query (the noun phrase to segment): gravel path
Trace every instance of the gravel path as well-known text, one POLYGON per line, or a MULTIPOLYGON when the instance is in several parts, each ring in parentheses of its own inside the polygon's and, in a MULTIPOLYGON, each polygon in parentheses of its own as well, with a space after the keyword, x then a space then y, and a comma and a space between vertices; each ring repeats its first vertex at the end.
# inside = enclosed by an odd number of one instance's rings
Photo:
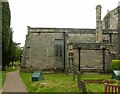
POLYGON ((4 93, 6 94, 5 92, 11 93, 9 92, 13 93, 12 92, 14 93, 15 91, 16 93, 19 92, 25 92, 23 93, 28 94, 27 88, 26 87, 19 74, 19 71, 15 71, 7 73, 4 85, 3 84, 3 88, 2 92, 4 92, 1 94, 5 94, 4 93))

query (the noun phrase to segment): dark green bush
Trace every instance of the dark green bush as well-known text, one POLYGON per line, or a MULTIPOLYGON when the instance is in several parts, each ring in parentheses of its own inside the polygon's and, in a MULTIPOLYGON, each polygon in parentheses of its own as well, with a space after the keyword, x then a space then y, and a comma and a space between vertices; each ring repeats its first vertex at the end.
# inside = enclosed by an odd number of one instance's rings
POLYGON ((112 69, 115 70, 120 70, 120 60, 112 60, 112 69))

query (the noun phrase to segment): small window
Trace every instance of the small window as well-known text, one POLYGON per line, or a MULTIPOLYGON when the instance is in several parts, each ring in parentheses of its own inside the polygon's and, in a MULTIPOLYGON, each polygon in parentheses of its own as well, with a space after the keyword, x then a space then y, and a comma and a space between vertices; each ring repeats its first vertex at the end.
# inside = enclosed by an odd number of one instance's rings
POLYGON ((55 42, 55 56, 58 57, 63 57, 63 40, 61 39, 56 39, 55 42))

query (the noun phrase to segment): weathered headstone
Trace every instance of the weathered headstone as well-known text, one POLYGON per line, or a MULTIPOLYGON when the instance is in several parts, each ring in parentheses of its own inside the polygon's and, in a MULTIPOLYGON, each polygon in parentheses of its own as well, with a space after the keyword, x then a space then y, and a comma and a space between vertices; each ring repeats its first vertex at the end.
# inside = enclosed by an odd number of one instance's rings
POLYGON ((75 79, 75 75, 77 74, 75 66, 73 64, 73 82, 75 79))
POLYGON ((81 72, 77 71, 77 75, 78 83, 78 88, 80 88, 80 82, 81 78, 80 73, 81 72))
POLYGON ((87 94, 86 90, 86 86, 84 81, 81 80, 81 75, 79 71, 77 71, 78 81, 78 86, 79 92, 82 88, 82 94, 87 94))

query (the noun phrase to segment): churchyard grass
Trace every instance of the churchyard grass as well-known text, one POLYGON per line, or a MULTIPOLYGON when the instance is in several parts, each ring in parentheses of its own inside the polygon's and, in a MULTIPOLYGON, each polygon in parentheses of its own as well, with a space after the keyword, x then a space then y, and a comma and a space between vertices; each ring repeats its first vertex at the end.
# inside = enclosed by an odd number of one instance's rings
POLYGON ((36 82, 32 82, 31 79, 32 73, 20 73, 22 78, 27 86, 29 92, 65 92, 63 91, 68 92, 78 92, 77 85, 76 81, 72 81, 72 76, 68 75, 70 76, 65 76, 65 75, 61 73, 55 74, 43 74, 45 79, 46 80, 36 82))
MULTIPOLYGON (((36 82, 32 82, 31 79, 32 73, 25 73, 21 72, 20 74, 22 78, 26 85, 29 92, 80 92, 78 91, 77 82, 77 76, 73 82, 72 78, 73 80, 73 76, 71 75, 66 75, 61 73, 47 74, 43 74, 45 79, 46 80, 36 82)), ((81 80, 104 80, 102 79, 107 80, 111 80, 111 74, 82 74, 81 78, 83 79, 81 80)), ((86 87, 88 92, 103 92, 104 90, 104 84, 90 83, 86 83, 86 87)))
POLYGON ((0 71, 0 90, 2 87, 2 71, 0 71))

